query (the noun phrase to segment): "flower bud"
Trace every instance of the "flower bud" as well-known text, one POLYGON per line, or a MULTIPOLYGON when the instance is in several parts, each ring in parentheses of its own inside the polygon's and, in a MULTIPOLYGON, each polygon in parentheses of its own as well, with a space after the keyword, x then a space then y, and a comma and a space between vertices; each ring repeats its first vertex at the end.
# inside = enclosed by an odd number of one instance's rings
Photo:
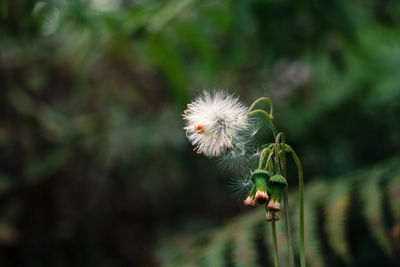
POLYGON ((257 170, 252 173, 252 174, 251 178, 254 183, 256 191, 254 197, 255 201, 261 204, 266 203, 269 199, 269 197, 267 193, 267 183, 268 177, 269 177, 267 172, 263 170, 257 170))
MULTIPOLYGON (((272 212, 269 210, 266 211, 266 215, 265 219, 267 222, 272 221, 272 212)), ((274 219, 275 221, 279 221, 280 219, 280 217, 277 211, 276 213, 275 211, 274 215, 274 219)))
POLYGON ((287 183, 284 177, 280 175, 273 175, 268 182, 270 193, 271 198, 269 203, 268 204, 267 208, 270 210, 276 211, 280 211, 280 203, 282 190, 287 186, 287 183))
POLYGON ((254 199, 256 192, 256 187, 254 183, 248 197, 244 200, 244 204, 247 206, 255 207, 256 205, 255 199, 254 199))

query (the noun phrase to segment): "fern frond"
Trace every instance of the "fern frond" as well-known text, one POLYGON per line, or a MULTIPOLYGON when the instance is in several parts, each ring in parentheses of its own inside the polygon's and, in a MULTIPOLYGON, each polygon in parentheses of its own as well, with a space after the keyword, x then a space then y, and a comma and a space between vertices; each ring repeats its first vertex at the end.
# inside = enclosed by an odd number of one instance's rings
POLYGON ((376 238, 375 239, 383 249, 387 256, 392 256, 392 246, 390 241, 384 224, 383 205, 384 190, 381 186, 382 179, 391 172, 393 168, 389 168, 392 166, 378 166, 367 172, 364 172, 363 179, 360 183, 359 187, 361 196, 364 203, 363 208, 364 215, 366 219, 373 237, 376 238))
MULTIPOLYGON (((366 221, 369 232, 376 243, 386 254, 388 258, 396 251, 400 251, 400 158, 395 158, 382 164, 356 172, 334 179, 318 179, 307 184, 305 194, 305 224, 306 254, 308 266, 323 267, 329 264, 330 256, 324 254, 325 239, 337 257, 348 265, 355 264, 357 260, 356 256, 352 257, 353 251, 347 238, 348 230, 357 226, 351 226, 352 220, 356 218, 366 221), (361 202, 353 207, 360 208, 361 212, 354 212, 348 209, 359 194, 361 202), (393 222, 390 229, 385 229, 385 223, 388 219, 385 213, 389 212, 393 222), (383 204, 388 201, 389 208, 384 211, 383 204), (326 210, 321 215, 320 210, 326 210), (324 224, 320 225, 322 219, 324 224)), ((225 226, 215 230, 193 236, 191 242, 185 241, 183 246, 173 251, 169 242, 168 246, 168 254, 175 257, 164 257, 164 266, 262 266, 270 264, 273 260, 271 239, 269 225, 264 222, 265 210, 261 208, 237 217, 225 226), (203 242, 194 242, 203 235, 203 242), (175 252, 180 249, 180 253, 175 252)), ((297 192, 291 192, 289 196, 289 208, 293 233, 293 239, 294 250, 298 252, 298 225, 299 213, 297 192)), ((277 233, 280 262, 280 266, 288 266, 288 254, 284 219, 282 215, 282 220, 277 223, 277 233)))
POLYGON ((231 224, 222 231, 219 232, 214 238, 211 243, 209 243, 206 249, 200 257, 200 262, 205 266, 225 266, 227 261, 226 254, 227 250, 229 253, 230 246, 232 245, 232 241, 230 235, 232 230, 236 224, 231 224))
POLYGON ((390 208, 393 218, 393 224, 390 230, 390 235, 393 242, 393 248, 397 254, 400 253, 400 168, 398 168, 397 171, 390 174, 390 180, 387 184, 388 200, 390 208))
POLYGON ((239 222, 237 226, 232 229, 233 233, 233 237, 235 246, 235 250, 233 254, 233 260, 236 266, 257 266, 257 250, 255 242, 255 231, 257 224, 264 218, 260 216, 246 216, 239 222))
POLYGON ((329 189, 328 188, 326 203, 326 209, 325 213, 326 217, 325 222, 326 220, 325 230, 327 234, 328 241, 334 252, 342 258, 348 265, 352 263, 352 258, 350 254, 348 243, 346 239, 346 233, 345 226, 347 219, 346 217, 350 203, 351 197, 350 191, 351 193, 352 184, 344 179, 339 179, 330 184, 327 185, 329 189))
POLYGON ((396 170, 389 174, 389 173, 386 175, 390 176, 389 182, 387 183, 387 187, 389 200, 390 208, 392 213, 395 218, 400 218, 400 167, 396 170))
POLYGON ((310 266, 319 267, 324 267, 326 261, 322 253, 321 249, 321 243, 318 237, 318 234, 316 226, 318 225, 318 205, 322 205, 324 197, 324 193, 327 189, 325 183, 321 182, 317 182, 307 187, 307 196, 305 199, 305 242, 307 245, 306 254, 306 258, 308 259, 310 266))

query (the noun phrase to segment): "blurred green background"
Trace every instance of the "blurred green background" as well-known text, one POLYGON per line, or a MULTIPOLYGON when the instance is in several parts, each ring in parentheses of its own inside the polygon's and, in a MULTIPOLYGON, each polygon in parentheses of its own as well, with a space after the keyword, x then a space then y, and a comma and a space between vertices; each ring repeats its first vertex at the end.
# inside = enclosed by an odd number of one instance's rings
MULTIPOLYGON (((0 266, 269 266, 272 262, 268 236, 264 231, 264 209, 248 210, 230 190, 232 179, 238 175, 220 169, 217 162, 195 154, 185 136, 181 114, 188 102, 204 89, 224 88, 237 95, 247 104, 262 96, 269 96, 275 104, 277 125, 302 160, 306 184, 307 259, 310 266, 399 266, 400 240, 400 137, 400 2, 396 0, 264 0, 68 0, 0 0, 0 266), (250 233, 244 239, 236 240, 233 233, 250 233)), ((295 168, 289 164, 289 187, 292 191, 291 205, 297 205, 295 168)), ((266 143, 272 136, 265 134, 266 143)), ((282 265, 288 264, 282 255, 282 265)))

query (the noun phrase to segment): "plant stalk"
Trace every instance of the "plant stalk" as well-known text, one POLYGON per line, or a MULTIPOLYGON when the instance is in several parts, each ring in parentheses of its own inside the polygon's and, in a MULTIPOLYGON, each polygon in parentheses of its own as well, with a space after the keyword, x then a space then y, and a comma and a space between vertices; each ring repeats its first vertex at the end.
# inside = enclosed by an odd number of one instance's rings
POLYGON ((259 113, 265 116, 267 119, 270 125, 270 126, 271 129, 275 138, 277 136, 277 132, 274 120, 273 119, 267 112, 263 110, 258 109, 247 113, 248 117, 249 116, 259 113))
POLYGON ((284 193, 284 201, 285 217, 285 221, 287 236, 288 241, 289 259, 289 263, 291 267, 294 267, 294 259, 293 244, 290 224, 289 215, 288 195, 288 193, 287 186, 284 190, 283 195, 284 193))
MULTIPOLYGON (((283 133, 278 133, 276 127, 273 116, 273 105, 271 100, 266 97, 261 97, 252 104, 249 109, 248 116, 250 116, 259 113, 265 116, 269 123, 275 139, 274 151, 265 148, 262 152, 259 163, 259 169, 262 169, 262 166, 268 152, 270 153, 268 156, 265 168, 266 170, 268 168, 274 154, 275 154, 275 171, 282 172, 282 176, 286 178, 286 152, 290 152, 292 157, 295 161, 298 172, 299 183, 300 209, 300 261, 301 267, 305 267, 304 236, 304 192, 303 173, 300 161, 293 149, 288 145, 285 144, 285 137, 283 133), (266 111, 260 109, 252 110, 260 101, 267 101, 270 106, 270 111, 269 115, 266 111), (279 151, 279 146, 283 150, 279 151), (279 142, 281 137, 282 143, 279 142)), ((284 189, 284 197, 285 219, 289 250, 289 257, 290 266, 294 267, 294 256, 292 244, 292 240, 289 217, 288 204, 288 195, 287 188, 284 189)), ((274 249, 274 263, 275 267, 278 267, 278 253, 276 233, 275 216, 275 212, 272 212, 272 219, 271 225, 274 249)))
POLYGON ((275 219, 275 212, 272 212, 272 216, 271 227, 273 241, 274 255, 274 266, 277 267, 279 266, 278 255, 277 239, 276 232, 276 227, 274 217, 275 219))
POLYGON ((257 168, 261 170, 263 168, 263 164, 265 160, 266 156, 270 150, 268 147, 266 148, 264 148, 261 153, 259 163, 259 167, 257 168))
MULTIPOLYGON (((284 196, 285 222, 287 237, 288 241, 289 261, 289 266, 294 267, 294 258, 293 245, 291 231, 289 215, 288 194, 288 188, 286 187, 283 192, 284 196)), ((286 145, 285 140, 285 136, 283 133, 279 133, 276 138, 276 142, 275 147, 277 152, 278 144, 281 149, 281 150, 278 154, 280 160, 281 166, 281 172, 282 176, 286 179, 287 178, 286 167, 286 151, 285 147, 286 145), (281 144, 279 144, 279 138, 281 138, 281 144)))
POLYGON ((287 143, 285 147, 289 150, 294 161, 295 161, 298 172, 299 184, 299 189, 300 221, 300 263, 301 267, 305 267, 306 266, 305 257, 304 234, 304 189, 303 174, 302 167, 300 161, 295 152, 287 143))
POLYGON ((272 119, 273 117, 273 106, 272 102, 269 98, 265 97, 262 97, 260 98, 253 102, 254 103, 250 106, 249 111, 250 112, 259 102, 263 101, 267 101, 269 103, 270 109, 270 110, 269 114, 272 119))

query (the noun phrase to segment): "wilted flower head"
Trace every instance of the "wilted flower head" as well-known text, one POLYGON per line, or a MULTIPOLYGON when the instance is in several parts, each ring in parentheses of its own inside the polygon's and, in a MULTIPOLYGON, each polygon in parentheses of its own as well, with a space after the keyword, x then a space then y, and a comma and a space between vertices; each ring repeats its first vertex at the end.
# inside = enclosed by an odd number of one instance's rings
POLYGON ((192 102, 184 112, 183 116, 186 121, 186 126, 185 128, 187 137, 194 146, 198 153, 202 153, 210 157, 218 156, 225 151, 233 149, 236 146, 243 144, 242 135, 241 133, 248 130, 249 126, 247 115, 248 108, 241 103, 238 98, 232 96, 223 91, 213 92, 209 92, 205 91, 192 102))

